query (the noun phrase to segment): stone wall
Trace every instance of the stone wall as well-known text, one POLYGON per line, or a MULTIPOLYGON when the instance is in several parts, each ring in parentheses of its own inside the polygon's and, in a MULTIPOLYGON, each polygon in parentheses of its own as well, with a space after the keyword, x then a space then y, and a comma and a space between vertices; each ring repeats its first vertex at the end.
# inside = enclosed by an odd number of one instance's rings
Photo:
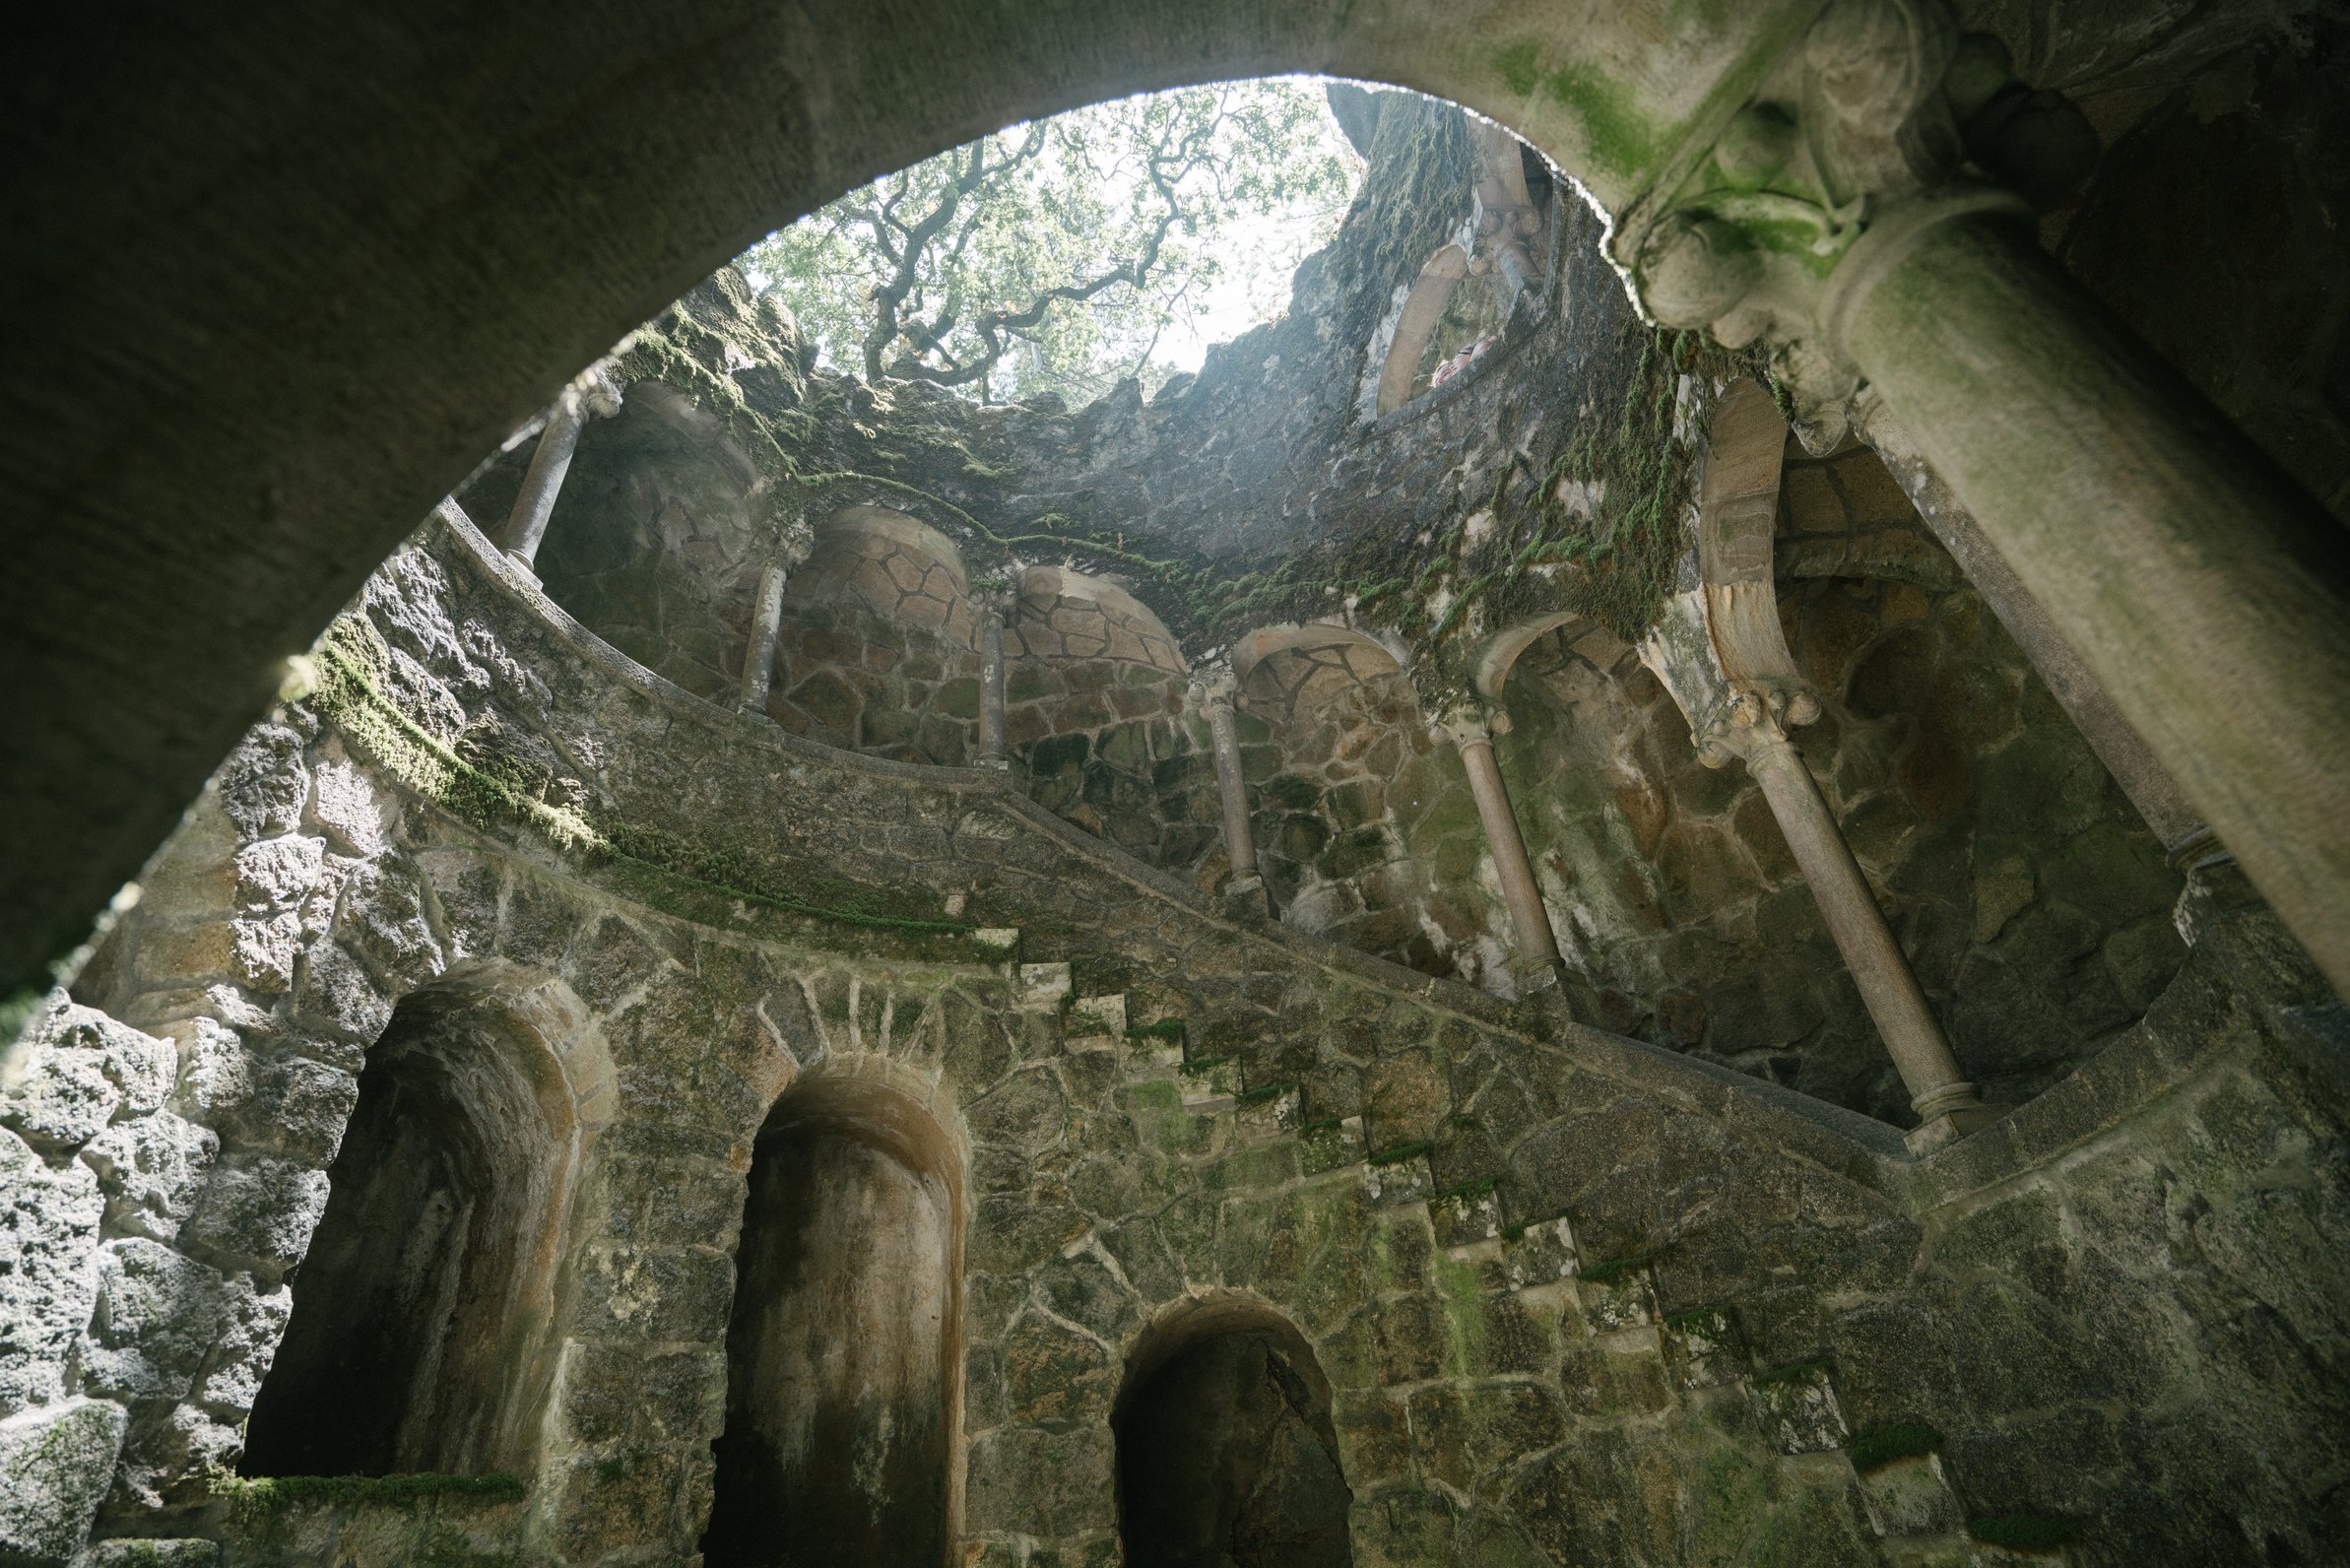
POLYGON ((2082 1562, 2208 1562, 2246 1541, 2318 1552, 2302 1456, 2342 1440, 2329 1216, 2342 1167, 2339 1010, 2256 905, 2214 923, 2162 1002, 2109 1053, 1994 1130, 1914 1165, 1889 1131, 1684 1058, 1567 1024, 1528 1033, 1483 997, 1299 936, 1211 917, 1177 885, 973 775, 830 754, 708 708, 611 658, 448 531, 387 567, 364 606, 367 687, 338 677, 240 751, 86 987, 113 1015, 66 1010, 10 1106, 34 1259, 46 1267, 49 1339, 13 1354, 14 1429, 65 1468, 18 1465, 52 1507, 129 1426, 101 1528, 226 1539, 233 1561, 319 1562, 336 1533, 363 1563, 457 1538, 520 1561, 664 1561, 699 1538, 725 1396, 724 1340, 752 1140, 786 1085, 912 1072, 968 1143, 962 1521, 982 1562, 1105 1550, 1115 1529, 1111 1405, 1127 1359, 1170 1314, 1219 1292, 1261 1303, 1303 1336, 1328 1383, 1358 1562, 1902 1560, 2004 1513, 2086 1532, 2082 1562), (563 1349, 524 1508, 424 1488, 210 1495, 201 1464, 234 1459, 235 1420, 264 1375, 359 1068, 403 997, 485 988, 610 1054, 610 1091, 580 1115, 603 1124, 551 1307, 563 1349), (284 980, 236 964, 269 903, 214 909, 194 893, 308 828, 335 886, 284 980), (1008 970, 969 935, 795 912, 790 869, 817 861, 967 922, 1021 915, 1030 966, 1008 970), (468 787, 421 735, 553 749, 592 711, 603 747, 573 808, 468 787), (88 1129, 40 1111, 91 1091, 107 1133, 195 1108, 203 1084, 219 1143, 133 1192, 88 1129), (723 885, 559 835, 693 817, 753 847, 723 885), (291 1153, 284 1072, 299 1061, 344 1075, 291 1153), (1933 1427, 1926 1451, 1857 1472, 1841 1445, 1903 1421, 1933 1427), (180 932, 224 928, 207 958, 180 932), (169 1249, 144 1234, 183 1212, 169 1249))
MULTIPOLYGON (((1628 492, 1670 519, 1716 379, 1728 365, 1632 324, 1589 215, 1542 182, 1544 279, 1469 369, 1382 417, 1363 405, 1429 255, 1454 256, 1473 163, 1458 110, 1392 93, 1362 99, 1370 173, 1338 240, 1299 271, 1290 315, 1212 352, 1199 377, 1170 383, 1148 404, 1120 391, 1087 408, 969 406, 922 385, 861 386, 816 368, 782 313, 724 276, 681 304, 624 359, 645 406, 587 428, 543 562, 550 593, 624 649, 722 702, 733 690, 763 541, 815 531, 817 553, 793 574, 768 714, 795 734, 904 760, 951 764, 971 757, 978 698, 970 587, 975 574, 1011 604, 1008 739, 1020 786, 1063 817, 1208 889, 1227 876, 1204 723, 1182 691, 1187 655, 1247 665, 1240 700, 1250 811, 1273 904, 1284 921, 1393 960, 1512 994, 1514 938, 1458 757, 1425 725, 1469 696, 1467 668, 1501 626, 1567 613, 1622 641, 1656 561, 1621 512, 1628 492), (888 512, 929 543, 853 590, 833 557, 837 519, 888 512), (1312 677, 1351 635, 1381 669, 1312 677), (685 643, 642 645, 646 626, 705 622, 685 643)), ((1854 446, 1815 460, 1790 444, 1779 569, 1793 641, 1831 709, 1801 740, 1969 1070, 1996 1094, 2036 1093, 2139 1015, 2180 955, 2164 912, 2178 887, 2085 748, 1871 454, 1854 446)), ((1678 711, 1645 676, 1621 682, 1544 645, 1509 690, 1500 753, 1570 963, 1579 1017, 1733 1064, 1872 1114, 1893 1114, 1905 1097, 1757 791, 1696 764, 1678 711)), ((520 445, 467 492, 495 510, 528 452, 520 445)))
MULTIPOLYGON (((1993 1099, 2022 1102, 2095 1055, 2137 1018, 2171 979, 2185 950, 2171 919, 2182 880, 2085 742, 1865 447, 1811 460, 1792 443, 1780 502, 1778 561, 1782 621, 1799 672, 1820 693, 1824 716, 1794 734, 1965 1066, 1993 1099)), ((1496 745, 1569 966, 1592 987, 1591 1015, 1607 1026, 1725 1061, 1866 1113, 1896 1120, 1907 1098, 1761 794, 1739 765, 1714 770, 1698 762, 1681 710, 1620 644, 1602 637, 1604 667, 1561 646, 1574 627, 1545 636, 1522 655, 1505 692, 1513 730, 1496 745)))

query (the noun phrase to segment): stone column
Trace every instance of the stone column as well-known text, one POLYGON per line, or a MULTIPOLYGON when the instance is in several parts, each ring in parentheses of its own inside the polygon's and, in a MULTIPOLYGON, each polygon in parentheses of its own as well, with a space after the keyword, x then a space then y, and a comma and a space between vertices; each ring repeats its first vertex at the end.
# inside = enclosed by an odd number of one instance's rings
POLYGON ((1009 768, 1005 739, 1006 699, 1005 610, 994 604, 980 605, 980 628, 979 759, 982 766, 1001 769, 1009 768))
POLYGON ((600 364, 563 389, 550 409, 521 489, 496 543, 536 585, 535 556, 574 453, 579 434, 588 417, 608 417, 620 411, 622 393, 600 364))
POLYGON ((2021 235, 1982 219, 1920 213, 1913 230, 1847 259, 1860 266, 1838 299, 1840 338, 1913 440, 2188 802, 2231 850, 2337 987, 2350 992, 2350 539, 2192 393, 2120 331, 2021 235))
POLYGON ((1843 0, 1823 10, 1761 98, 1730 116, 1707 161, 1667 203, 1628 216, 1610 239, 1651 314, 1664 325, 1708 328, 1728 346, 1771 345, 1776 382, 1814 448, 1844 433, 1862 386, 1907 435, 2200 819, 2219 836, 2338 989, 2350 993, 2350 535, 2038 249, 2031 217, 2060 203, 2095 164, 2097 138, 2077 109, 2014 80, 2003 47, 1984 34, 1962 34, 1948 6, 1917 0, 1843 0))
POLYGON ((2176 855, 2209 837, 2209 830, 2051 621, 1947 486, 1919 453, 1915 438, 1872 395, 1862 400, 1860 420, 1868 438, 1922 517, 2030 661, 2034 669, 2165 848, 2176 855))
POLYGON ((1237 738, 1233 684, 1229 678, 1220 676, 1193 685, 1193 701, 1202 709, 1210 730, 1212 756, 1222 810, 1223 831, 1232 877, 1225 894, 1227 903, 1270 912, 1255 849, 1237 738))
POLYGON ((1807 722, 1820 712, 1816 696, 1794 676, 1777 623, 1748 614, 1726 623, 1715 611, 1730 602, 1724 584, 1709 584, 1675 595, 1640 647, 1642 662, 1660 679, 1689 720, 1698 760, 1715 769, 1741 758, 1757 781, 1922 1121, 1908 1136, 1912 1148, 1922 1153, 1994 1121, 2007 1108, 1983 1106, 1975 1084, 1967 1080, 1820 789, 1786 735, 1786 724, 1807 722), (1733 682, 1729 670, 1746 672, 1733 682))
POLYGON ((1983 1107, 1976 1085, 1965 1079, 1950 1046, 1813 777, 1777 722, 1765 714, 1732 745, 1758 783, 1908 1090, 1922 1123, 1912 1146, 1930 1146, 1970 1131, 2000 1114, 1983 1107))
POLYGON ((1495 863, 1518 950, 1518 968, 1523 989, 1544 989, 1558 982, 1562 965, 1552 928, 1493 751, 1492 738, 1495 728, 1506 728, 1506 715, 1497 715, 1490 721, 1471 709, 1451 713, 1435 727, 1438 735, 1454 744, 1460 752, 1489 850, 1495 863))
POLYGON ((753 620, 743 667, 737 710, 748 713, 764 713, 778 638, 787 571, 781 559, 764 566, 755 602, 753 620))

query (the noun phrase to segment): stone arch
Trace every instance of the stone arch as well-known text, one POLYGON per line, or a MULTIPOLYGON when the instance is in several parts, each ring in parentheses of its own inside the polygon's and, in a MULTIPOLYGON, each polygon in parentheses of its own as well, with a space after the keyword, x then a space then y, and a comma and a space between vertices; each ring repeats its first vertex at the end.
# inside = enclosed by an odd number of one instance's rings
POLYGON ((1286 1317, 1261 1298, 1238 1290, 1183 1299, 1161 1312, 1131 1346, 1112 1411, 1120 1535, 1126 1562, 1142 1568, 1213 1560, 1281 1561, 1299 1568, 1340 1568, 1349 1561, 1346 1486, 1331 1412, 1332 1391, 1310 1344, 1286 1317))
POLYGON ((357 1106, 329 1174, 331 1197, 294 1282, 293 1317, 254 1405, 242 1469, 249 1474, 533 1471, 559 1352, 564 1269, 583 1170, 613 1098, 612 1068, 582 1003, 565 984, 505 962, 468 965, 407 995, 367 1056, 357 1106))
POLYGON ((1473 680, 1479 694, 1499 703, 1522 657, 1530 655, 1529 673, 1541 672, 1545 677, 1566 666, 1580 666, 1599 676, 1619 677, 1630 673, 1637 661, 1632 648, 1600 624, 1575 612, 1556 612, 1521 621, 1492 635, 1480 655, 1473 680))
POLYGON ((1008 652, 1028 659, 1102 660, 1144 665, 1182 679, 1190 669, 1177 642, 1158 616, 1127 590, 1107 579, 1059 566, 1036 565, 1022 571, 1008 652))
POLYGON ((1788 424, 1768 392, 1748 377, 1733 378, 1713 403, 1699 483, 1697 559, 1712 640, 1724 677, 1731 683, 1769 687, 1791 704, 1790 720, 1798 724, 1818 715, 1816 699, 1803 690, 1782 628, 1775 582, 1774 550, 1788 424))
POLYGON ((776 1100, 754 1141, 728 1339, 726 1427, 717 1442, 713 1509, 701 1549, 711 1566, 863 1562, 949 1564, 957 1552, 961 1492, 962 1319, 961 1302, 965 1151, 951 1109, 915 1075, 876 1055, 835 1057, 796 1079, 776 1100))
POLYGON ((1343 688, 1402 673, 1403 665, 1395 650, 1367 633, 1337 624, 1307 623, 1267 627, 1248 633, 1234 643, 1231 658, 1235 683, 1255 707, 1294 713, 1343 688))
POLYGON ((1384 417, 1411 401, 1421 359, 1461 283, 1469 274, 1469 253, 1460 243, 1447 243, 1425 263, 1407 293, 1382 363, 1375 404, 1375 416, 1384 417))
POLYGON ((1188 665, 1175 638, 1156 614, 1117 582, 1063 566, 1033 565, 1021 572, 1006 631, 1007 736, 1031 798, 1066 818, 1165 867, 1191 866, 1212 840, 1188 794, 1202 766, 1179 720, 1187 702, 1188 665))
MULTIPOLYGON (((1157 13, 1025 0, 995 11, 934 5, 931 25, 826 5, 809 16, 751 8, 717 31, 668 28, 656 9, 620 33, 571 28, 554 7, 514 19, 508 82, 412 114, 412 59, 433 41, 406 20, 357 51, 323 20, 251 45, 225 37, 125 58, 110 38, 62 38, 44 71, 68 81, 101 137, 48 137, 21 171, 28 189, 52 191, 45 233, 98 264, 74 299, 142 298, 141 325, 86 304, 52 312, 20 343, 31 379, 54 376, 60 432, 9 436, 25 472, 48 472, 62 451, 151 451, 153 409, 204 385, 171 448, 143 463, 102 465, 65 501, 27 517, 17 580, 45 586, 13 624, 58 679, 31 682, 18 737, 26 754, 79 758, 80 788, 34 772, 4 801, 25 851, 7 867, 13 918, 0 935, 12 978, 36 971, 52 933, 87 916, 129 877, 277 686, 284 651, 304 646, 415 522, 601 346, 615 343, 760 233, 869 179, 1008 123, 1144 90, 1270 72, 1314 71, 1410 87, 1493 114, 1538 146, 1610 213, 1625 215, 1713 128, 1720 82, 1782 44, 1793 11, 1777 6, 1689 20, 1643 0, 1550 31, 1508 9, 1466 16, 1434 4, 1346 17, 1211 0, 1157 13), (332 88, 275 120, 271 178, 231 180, 209 116, 168 84, 217 79, 230 104, 279 80, 319 80, 332 88), (359 222, 350 150, 363 145, 409 174, 435 217, 430 225, 359 222), (124 166, 141 169, 138 202, 202 212, 199 229, 152 246, 109 201, 124 166), (1618 94, 1606 123, 1649 126, 1635 158, 1535 83, 1589 80, 1618 94), (172 517, 173 551, 147 554, 76 519, 172 517), (353 385, 399 417, 359 437, 346 410, 353 385), (334 486, 284 486, 287 454, 338 475, 334 486), (226 621, 180 614, 190 597, 263 608, 226 621), (485 305, 482 258, 502 278, 533 281, 485 305), (380 280, 388 288, 364 313, 334 306, 380 280), (85 740, 93 712, 118 740, 96 751, 85 740), (154 321, 225 324, 157 336, 154 321), (135 366, 128 378, 94 376, 103 363, 135 366), (167 694, 140 673, 174 670, 167 694), (570 127, 552 154, 545 127, 570 127)), ((29 262, 16 281, 37 294, 51 280, 29 262)))
POLYGON ((1260 725, 1276 750, 1277 763, 1258 786, 1253 823, 1261 867, 1282 921, 1428 972, 1450 972, 1442 948, 1468 931, 1462 919, 1418 918, 1438 889, 1432 863, 1415 852, 1415 832, 1452 813, 1463 776, 1439 757, 1415 690, 1392 648, 1371 636, 1340 624, 1311 623, 1260 628, 1235 642, 1232 660, 1244 717, 1260 725))
POLYGON ((810 558, 787 580, 765 711, 779 726, 815 741, 908 761, 955 765, 970 754, 978 713, 980 624, 961 553, 947 536, 901 511, 857 504, 836 513, 819 527, 810 558))
POLYGON ((855 505, 838 512, 819 528, 812 555, 788 582, 784 599, 787 611, 822 606, 846 607, 931 633, 959 648, 977 650, 977 621, 969 596, 969 580, 959 550, 945 534, 904 513, 874 505, 855 505))

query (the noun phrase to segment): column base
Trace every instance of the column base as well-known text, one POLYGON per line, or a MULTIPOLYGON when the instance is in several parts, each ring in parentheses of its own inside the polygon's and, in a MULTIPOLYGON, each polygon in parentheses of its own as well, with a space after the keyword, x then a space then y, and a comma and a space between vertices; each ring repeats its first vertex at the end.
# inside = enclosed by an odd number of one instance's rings
POLYGON ((1977 1132, 2008 1115, 2015 1107, 2002 1104, 1977 1104, 1952 1108, 1933 1116, 1903 1136, 1912 1155, 1923 1156, 1977 1132))
POLYGON ((1218 907, 1228 919, 1273 919, 1270 896, 1260 876, 1252 874, 1233 878, 1225 884, 1218 895, 1218 907))
POLYGON ((1002 757, 983 757, 974 761, 971 765, 980 769, 1009 774, 1011 766, 1009 759, 1002 757))
POLYGON ((2191 947, 2200 943, 2215 925, 2232 916, 2263 904, 2264 900, 2232 856, 2213 842, 2208 853, 2180 866, 2186 878, 2173 911, 2174 926, 2185 943, 2191 947))
POLYGON ((535 590, 543 590, 543 581, 536 573, 531 559, 511 550, 502 550, 501 554, 508 567, 521 577, 535 590))

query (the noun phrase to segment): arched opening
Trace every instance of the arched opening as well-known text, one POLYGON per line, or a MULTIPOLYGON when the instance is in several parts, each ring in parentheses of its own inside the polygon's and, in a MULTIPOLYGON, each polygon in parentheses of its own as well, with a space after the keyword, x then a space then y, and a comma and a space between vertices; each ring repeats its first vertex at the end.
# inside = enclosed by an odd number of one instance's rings
POLYGON ((502 994, 439 986, 406 1000, 369 1055, 342 1147, 329 1171, 331 1195, 306 1258, 295 1274, 290 1326, 253 1407, 242 1468, 246 1475, 521 1471, 533 1469, 557 1347, 553 1307, 583 1138, 574 1093, 540 1017, 502 994))
POLYGON ((1226 1296, 1188 1302, 1145 1333, 1130 1356, 1125 1381, 1113 1410, 1120 1533, 1128 1568, 1234 1562, 1244 1568, 1344 1568, 1351 1560, 1347 1524, 1351 1494, 1342 1473, 1331 1411, 1331 1390, 1308 1343, 1276 1311, 1252 1297, 1226 1296))
POLYGON ((710 1568, 863 1563, 908 1567, 947 1563, 955 1550, 961 1366, 960 1317, 961 1154, 930 1111, 908 1090, 837 1070, 806 1078, 778 1099, 754 1144, 728 1339, 728 1400, 724 1430, 716 1445, 715 1504, 701 1549, 710 1568))

